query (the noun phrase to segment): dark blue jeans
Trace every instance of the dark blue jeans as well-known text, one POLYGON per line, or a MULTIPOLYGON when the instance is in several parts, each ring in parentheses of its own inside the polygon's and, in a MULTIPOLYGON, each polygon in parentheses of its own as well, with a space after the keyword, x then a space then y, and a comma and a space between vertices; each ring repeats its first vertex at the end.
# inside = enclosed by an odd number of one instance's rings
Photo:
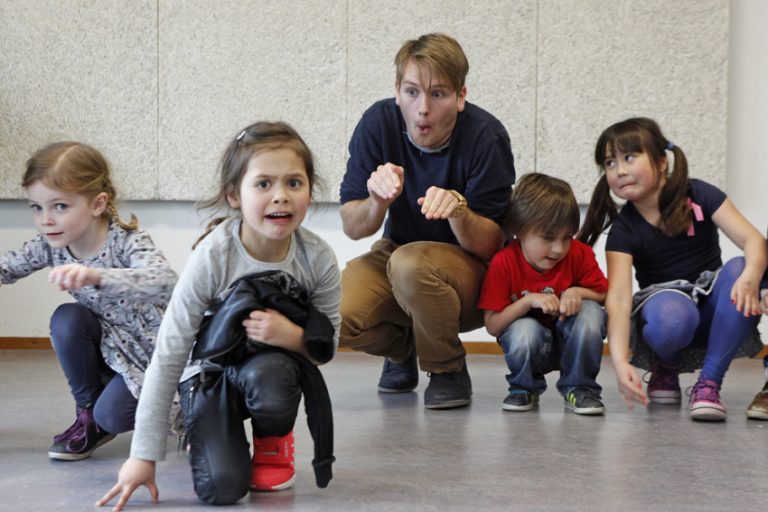
POLYGON ((194 488, 199 498, 206 503, 219 505, 232 504, 248 493, 251 456, 242 421, 250 417, 255 437, 285 436, 293 429, 301 397, 299 362, 280 351, 267 350, 254 355, 241 364, 228 366, 221 372, 207 372, 205 376, 197 375, 181 383, 179 389, 184 416, 194 488))
POLYGON ((544 375, 556 369, 560 368, 560 378, 557 383, 557 389, 564 397, 573 387, 588 387, 600 392, 601 388, 596 381, 601 363, 605 333, 606 315, 604 309, 594 301, 584 300, 580 312, 576 315, 557 321, 554 328, 548 328, 534 318, 524 317, 512 322, 499 338, 510 373, 506 377, 511 388, 520 388, 533 391, 539 394, 545 391, 547 386, 544 375))
POLYGON ((86 307, 79 303, 67 303, 58 307, 51 318, 50 325, 51 337, 53 346, 77 406, 85 408, 93 408, 94 418, 99 427, 110 433, 116 434, 133 430, 137 401, 129 391, 123 378, 108 367, 104 361, 100 349, 102 334, 101 325, 97 316, 86 307))

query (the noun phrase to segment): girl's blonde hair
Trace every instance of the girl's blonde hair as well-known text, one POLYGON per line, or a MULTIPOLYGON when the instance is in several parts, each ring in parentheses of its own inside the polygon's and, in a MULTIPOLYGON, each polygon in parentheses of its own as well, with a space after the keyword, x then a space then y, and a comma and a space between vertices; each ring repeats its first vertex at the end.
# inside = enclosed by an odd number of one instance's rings
POLYGON ((131 221, 126 223, 120 219, 116 206, 117 192, 111 180, 111 172, 109 164, 101 153, 89 145, 77 142, 64 141, 50 144, 38 150, 26 163, 26 170, 22 179, 22 185, 25 189, 39 181, 52 189, 79 194, 91 199, 103 192, 107 194, 107 207, 102 215, 109 221, 114 221, 129 232, 138 228, 138 219, 131 213, 131 221))
POLYGON ((581 241, 593 246, 602 232, 609 227, 618 214, 619 208, 611 196, 605 173, 606 154, 619 152, 626 153, 646 153, 656 173, 656 184, 660 183, 663 175, 667 178, 660 192, 658 208, 661 214, 660 230, 667 236, 676 236, 686 231, 691 224, 690 209, 687 202, 688 186, 688 166, 686 157, 683 151, 664 136, 658 124, 652 119, 640 117, 627 119, 605 129, 597 141, 594 156, 595 161, 601 174, 591 199, 582 228, 577 237, 581 241), (667 165, 665 176, 662 167, 668 151, 674 155, 674 167, 671 171, 667 165))
MULTIPOLYGON (((214 196, 200 204, 199 209, 212 209, 217 210, 230 208, 227 199, 228 194, 233 193, 237 194, 251 158, 261 152, 283 148, 292 150, 302 159, 309 183, 311 194, 319 184, 316 176, 313 156, 311 151, 299 134, 291 126, 284 122, 267 122, 263 121, 252 124, 241 131, 232 139, 225 150, 219 168, 219 180, 217 192, 214 196)), ((193 245, 193 249, 219 224, 228 218, 228 216, 214 218, 209 222, 204 232, 193 245)))

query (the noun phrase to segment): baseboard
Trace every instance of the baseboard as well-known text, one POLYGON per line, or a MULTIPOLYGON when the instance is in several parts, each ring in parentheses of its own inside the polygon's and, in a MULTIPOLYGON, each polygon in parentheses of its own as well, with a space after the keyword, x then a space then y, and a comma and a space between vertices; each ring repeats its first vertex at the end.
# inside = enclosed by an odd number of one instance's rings
MULTIPOLYGON (((53 349, 49 338, 41 337, 0 337, 0 350, 38 350, 53 349)), ((472 354, 484 354, 501 355, 502 351, 498 344, 493 342, 469 341, 464 341, 463 344, 467 353, 472 354)), ((768 346, 765 346, 761 352, 755 357, 760 358, 765 357, 768 353, 768 346)), ((604 344, 604 355, 609 355, 608 345, 604 344)), ((339 348, 339 351, 346 352, 352 351, 350 349, 339 348)))
POLYGON ((50 338, 44 337, 0 337, 0 349, 7 350, 37 350, 52 349, 50 338))

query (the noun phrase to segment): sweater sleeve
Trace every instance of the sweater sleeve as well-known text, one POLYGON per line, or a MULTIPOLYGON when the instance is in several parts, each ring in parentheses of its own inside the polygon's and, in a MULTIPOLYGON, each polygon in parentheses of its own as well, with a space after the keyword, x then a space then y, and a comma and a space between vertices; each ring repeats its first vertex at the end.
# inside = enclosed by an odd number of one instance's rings
POLYGON ((380 101, 367 110, 363 115, 355 128, 348 146, 349 157, 347 163, 347 168, 340 187, 340 200, 341 204, 354 200, 364 199, 368 197, 367 181, 371 173, 380 165, 384 164, 381 143, 382 132, 376 130, 376 126, 381 126, 386 122, 381 111, 380 101))
POLYGON ((509 138, 505 131, 501 131, 482 147, 477 149, 472 160, 472 169, 464 193, 469 207, 472 211, 501 225, 504 219, 510 200, 515 177, 514 159, 509 138))
POLYGON ((157 345, 147 372, 136 412, 135 429, 131 447, 131 457, 156 461, 164 460, 169 422, 169 410, 181 375, 186 365, 204 313, 215 296, 221 280, 221 258, 227 258, 209 243, 200 245, 190 257, 174 291, 158 332, 157 345))
POLYGON ((142 230, 135 230, 127 234, 120 250, 120 260, 125 264, 126 268, 110 268, 101 270, 102 276, 99 288, 103 295, 117 298, 128 297, 153 299, 159 297, 169 297, 177 280, 177 275, 171 268, 161 251, 156 247, 148 234, 142 230))
POLYGON ((6 284, 10 284, 43 268, 54 265, 50 246, 40 234, 33 239, 25 242, 20 250, 13 250, 8 252, 0 257, 0 283, 6 284))
POLYGON ((312 290, 310 299, 315 308, 329 319, 334 329, 333 346, 326 349, 317 350, 306 347, 311 356, 315 352, 326 354, 322 359, 325 363, 334 356, 338 344, 341 321, 340 314, 340 300, 341 296, 339 268, 334 251, 322 240, 319 252, 314 260, 317 266, 318 278, 316 287, 312 290))

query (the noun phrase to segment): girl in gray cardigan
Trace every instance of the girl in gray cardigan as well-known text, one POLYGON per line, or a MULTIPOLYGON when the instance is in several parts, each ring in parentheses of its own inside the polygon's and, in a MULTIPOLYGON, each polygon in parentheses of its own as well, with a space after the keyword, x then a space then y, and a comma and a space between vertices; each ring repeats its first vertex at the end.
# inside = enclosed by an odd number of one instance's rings
POLYGON ((178 383, 184 415, 190 461, 196 494, 202 501, 212 504, 229 504, 241 499, 250 489, 265 491, 289 488, 294 482, 293 429, 301 396, 298 362, 284 351, 296 352, 318 365, 332 358, 338 341, 340 286, 335 254, 327 243, 301 226, 309 206, 315 175, 311 153, 299 135, 285 123, 261 123, 249 126, 231 141, 222 159, 219 193, 205 205, 216 206, 225 203, 239 215, 213 222, 196 247, 181 276, 160 329, 158 347, 147 373, 145 389, 139 404, 131 455, 119 472, 117 484, 96 504, 103 505, 120 494, 115 510, 121 510, 136 488, 146 484, 154 501, 159 497, 155 482, 155 462, 165 458, 169 410, 178 383), (319 361, 304 343, 304 329, 274 309, 255 310, 242 322, 248 341, 261 347, 234 364, 217 364, 191 359, 191 352, 204 317, 227 297, 231 284, 244 276, 265 271, 281 271, 291 276, 305 292, 312 305, 329 319, 335 330, 327 356, 319 361), (254 434, 254 451, 252 459, 242 421, 250 417, 254 434))

